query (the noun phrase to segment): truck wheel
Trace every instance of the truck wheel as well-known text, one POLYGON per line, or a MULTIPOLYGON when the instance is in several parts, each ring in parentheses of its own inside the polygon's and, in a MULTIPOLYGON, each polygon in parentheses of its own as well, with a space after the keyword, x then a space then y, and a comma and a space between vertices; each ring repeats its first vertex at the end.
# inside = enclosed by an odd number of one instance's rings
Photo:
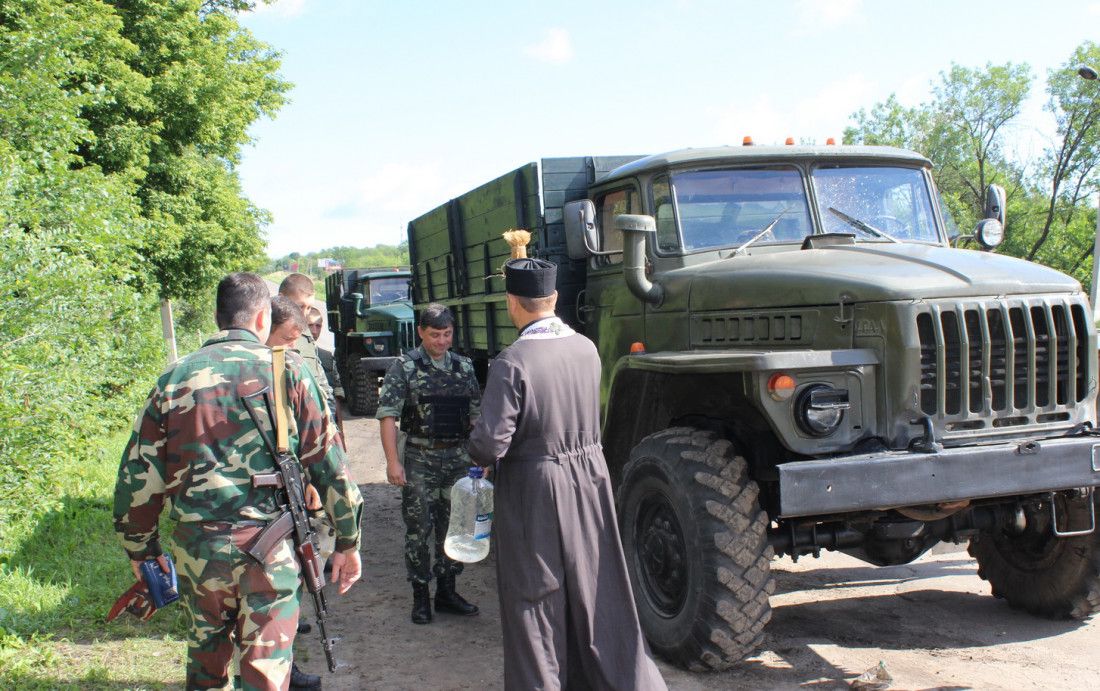
POLYGON ((624 550, 642 627, 653 649, 673 663, 695 671, 726 669, 758 648, 763 630, 771 615, 769 596, 775 589, 769 566, 773 553, 766 536, 768 520, 758 501, 758 485, 748 477, 748 466, 730 441, 708 431, 682 426, 648 436, 633 449, 618 492, 624 550))
MULTIPOLYGON (((1056 619, 1084 619, 1100 610, 1100 529, 1088 535, 1063 538, 1056 537, 1050 529, 1050 504, 1046 502, 1027 516, 1027 529, 1018 535, 1004 532, 982 533, 971 539, 968 551, 978 562, 978 576, 990 583, 993 596, 1006 600, 1010 606, 1040 616, 1056 619)), ((1060 516, 1066 516, 1066 526, 1085 526, 1090 522, 1088 500, 1069 501, 1062 495, 1056 495, 1060 516)))
POLYGON ((354 392, 349 406, 352 413, 361 416, 373 416, 377 410, 379 393, 377 372, 368 368, 365 362, 359 360, 354 363, 349 363, 349 369, 351 376, 351 388, 354 392))

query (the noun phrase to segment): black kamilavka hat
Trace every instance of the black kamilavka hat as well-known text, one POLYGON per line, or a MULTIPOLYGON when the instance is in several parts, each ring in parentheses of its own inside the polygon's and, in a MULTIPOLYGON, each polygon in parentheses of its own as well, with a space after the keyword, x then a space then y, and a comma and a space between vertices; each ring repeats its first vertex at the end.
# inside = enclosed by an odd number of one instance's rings
POLYGON ((556 265, 548 261, 535 258, 518 258, 508 260, 504 266, 506 292, 521 297, 535 298, 551 296, 554 292, 556 281, 556 265))

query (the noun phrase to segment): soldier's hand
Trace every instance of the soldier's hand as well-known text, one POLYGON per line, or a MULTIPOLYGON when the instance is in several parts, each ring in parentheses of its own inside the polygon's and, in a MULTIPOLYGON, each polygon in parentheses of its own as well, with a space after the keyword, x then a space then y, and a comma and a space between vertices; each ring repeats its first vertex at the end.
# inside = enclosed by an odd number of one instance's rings
POLYGON ((332 558, 331 583, 339 583, 338 592, 344 595, 361 577, 362 566, 360 553, 356 547, 345 551, 333 553, 332 558))
MULTIPOLYGON (((131 560, 130 563, 136 581, 143 581, 140 569, 143 562, 142 560, 131 560)), ((157 557, 158 564, 164 573, 169 573, 169 568, 166 557, 162 554, 157 557)))
POLYGON ((315 487, 311 484, 306 484, 305 499, 306 508, 311 511, 321 510, 323 507, 319 494, 315 487))
POLYGON ((403 466, 399 464, 391 464, 387 463, 387 479, 390 484, 397 486, 404 486, 406 482, 405 472, 403 466))

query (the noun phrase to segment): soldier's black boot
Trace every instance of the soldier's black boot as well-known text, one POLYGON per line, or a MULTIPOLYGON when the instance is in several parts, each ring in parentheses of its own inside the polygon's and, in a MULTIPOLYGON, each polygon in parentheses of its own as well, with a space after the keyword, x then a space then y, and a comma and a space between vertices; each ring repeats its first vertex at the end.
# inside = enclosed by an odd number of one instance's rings
POLYGON ((439 576, 435 600, 435 606, 436 612, 443 612, 465 616, 472 616, 478 614, 479 610, 477 606, 465 600, 455 590, 455 575, 439 576))
POLYGON ((412 622, 416 624, 429 624, 432 620, 432 614, 429 588, 428 584, 421 584, 413 583, 413 590, 414 600, 411 615, 412 622))
POLYGON ((321 677, 317 675, 305 673, 298 667, 296 663, 292 663, 289 689, 296 690, 319 691, 322 687, 321 677))

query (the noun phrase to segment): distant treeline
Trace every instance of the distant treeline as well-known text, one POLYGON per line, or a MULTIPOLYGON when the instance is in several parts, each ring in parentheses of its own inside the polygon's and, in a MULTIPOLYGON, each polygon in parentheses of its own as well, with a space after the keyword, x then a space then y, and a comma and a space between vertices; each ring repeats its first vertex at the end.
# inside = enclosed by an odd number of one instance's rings
POLYGON ((388 267, 407 266, 409 262, 408 245, 406 241, 396 246, 381 244, 372 247, 360 248, 345 246, 339 246, 308 253, 292 252, 285 256, 270 260, 267 266, 267 272, 284 271, 297 271, 315 276, 320 276, 324 272, 319 266, 320 260, 333 259, 345 268, 388 267))

